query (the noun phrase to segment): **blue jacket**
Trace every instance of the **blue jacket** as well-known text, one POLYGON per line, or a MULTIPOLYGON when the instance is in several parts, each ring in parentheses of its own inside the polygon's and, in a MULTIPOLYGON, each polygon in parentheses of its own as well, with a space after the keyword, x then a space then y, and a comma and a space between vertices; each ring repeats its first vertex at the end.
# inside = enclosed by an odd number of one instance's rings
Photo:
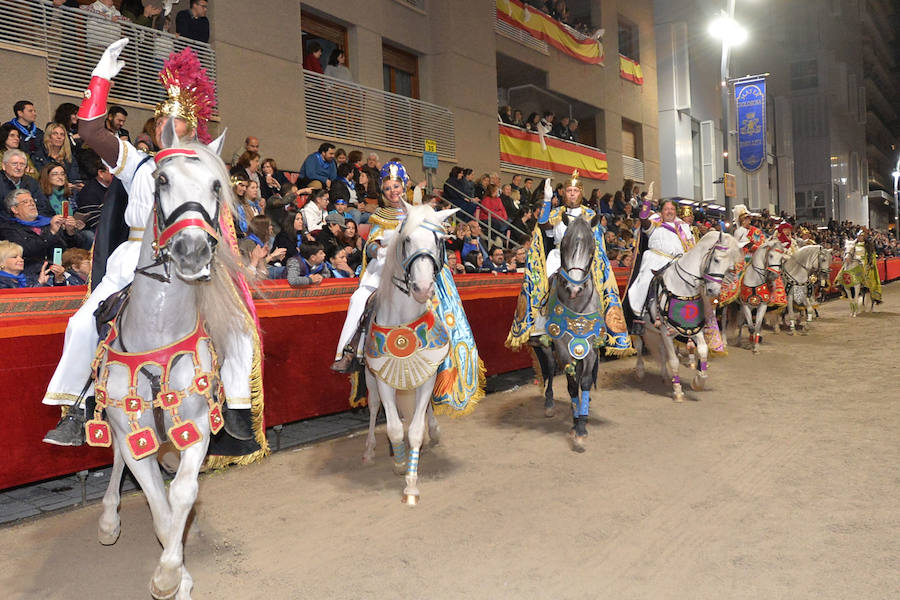
POLYGON ((337 179, 336 166, 334 161, 329 162, 325 162, 320 153, 314 152, 307 157, 300 169, 299 175, 300 179, 318 180, 325 186, 327 180, 334 181, 337 179))

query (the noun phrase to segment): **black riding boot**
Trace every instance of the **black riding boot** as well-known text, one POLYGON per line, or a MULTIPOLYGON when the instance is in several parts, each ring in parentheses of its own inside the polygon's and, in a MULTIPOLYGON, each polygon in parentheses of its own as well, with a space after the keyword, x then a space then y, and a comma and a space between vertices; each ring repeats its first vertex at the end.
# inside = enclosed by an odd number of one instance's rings
POLYGON ((368 300, 364 311, 358 323, 356 331, 351 338, 348 344, 344 347, 342 356, 331 365, 331 370, 340 373, 350 373, 359 370, 361 365, 358 356, 358 351, 363 332, 367 329, 369 319, 371 318, 374 306, 374 292, 368 300))

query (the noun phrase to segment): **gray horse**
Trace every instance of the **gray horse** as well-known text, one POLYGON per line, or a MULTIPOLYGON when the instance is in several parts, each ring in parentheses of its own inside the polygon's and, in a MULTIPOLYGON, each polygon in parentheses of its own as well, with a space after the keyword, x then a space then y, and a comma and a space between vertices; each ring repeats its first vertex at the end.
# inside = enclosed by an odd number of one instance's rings
POLYGON ((600 294, 593 283, 592 272, 596 242, 590 224, 581 217, 570 221, 560 246, 561 267, 550 279, 551 288, 547 306, 547 335, 535 349, 545 385, 545 414, 549 417, 554 415, 554 404, 552 384, 556 362, 564 366, 573 413, 573 428, 570 434, 574 451, 584 452, 590 399, 590 388, 596 379, 598 363, 598 349, 605 339, 605 322, 600 311, 600 294))

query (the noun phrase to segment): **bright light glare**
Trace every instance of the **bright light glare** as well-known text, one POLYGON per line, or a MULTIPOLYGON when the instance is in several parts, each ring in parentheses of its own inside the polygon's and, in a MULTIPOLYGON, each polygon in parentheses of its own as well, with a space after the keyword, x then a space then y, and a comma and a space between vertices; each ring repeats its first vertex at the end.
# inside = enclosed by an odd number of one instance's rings
POLYGON ((710 24, 708 30, 709 34, 713 37, 721 40, 729 46, 738 46, 744 43, 748 37, 748 33, 746 29, 739 24, 733 19, 724 14, 715 18, 710 24))

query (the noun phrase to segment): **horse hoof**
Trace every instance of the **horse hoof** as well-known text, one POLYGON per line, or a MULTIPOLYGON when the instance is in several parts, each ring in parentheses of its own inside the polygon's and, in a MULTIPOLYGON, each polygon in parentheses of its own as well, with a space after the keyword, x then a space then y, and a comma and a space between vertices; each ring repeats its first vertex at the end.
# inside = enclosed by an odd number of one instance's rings
POLYGON ((759 354, 760 352, 759 348, 758 347, 754 347, 752 350, 752 353, 755 354, 759 354))
POLYGON ((417 506, 419 499, 419 494, 403 494, 401 501, 405 504, 409 506, 417 506))
POLYGON ((586 450, 585 444, 585 440, 586 436, 580 436, 571 431, 569 435, 571 442, 573 451, 579 453, 584 453, 586 450))
POLYGON ((431 446, 435 446, 440 443, 441 435, 441 431, 439 427, 435 427, 434 430, 429 430, 429 440, 431 446))
POLYGON ((552 404, 551 406, 545 406, 545 412, 544 410, 545 417, 549 418, 555 416, 555 408, 552 404))
POLYGON ((705 389, 706 378, 698 375, 692 379, 691 388, 695 391, 701 391, 705 389))
POLYGON ((363 454, 361 458, 362 463, 366 465, 370 465, 374 463, 374 453, 368 453, 368 452, 363 454))
POLYGON ((795 334, 795 330, 791 329, 789 330, 787 330, 786 333, 787 335, 792 336, 795 334))
POLYGON ((634 375, 636 380, 640 382, 644 379, 645 375, 645 371, 642 369, 635 369, 634 375))
POLYGON ((98 528, 98 540, 100 544, 107 546, 112 545, 116 543, 120 535, 121 528, 118 524, 113 532, 105 532, 102 528, 98 528))
POLYGON ((392 468, 394 474, 398 476, 403 476, 406 472, 406 462, 400 463, 394 462, 392 468))
POLYGON ((173 588, 169 589, 160 589, 157 584, 155 576, 151 581, 150 588, 151 596, 156 600, 170 600, 174 599, 181 584, 181 568, 178 572, 178 577, 173 588))

